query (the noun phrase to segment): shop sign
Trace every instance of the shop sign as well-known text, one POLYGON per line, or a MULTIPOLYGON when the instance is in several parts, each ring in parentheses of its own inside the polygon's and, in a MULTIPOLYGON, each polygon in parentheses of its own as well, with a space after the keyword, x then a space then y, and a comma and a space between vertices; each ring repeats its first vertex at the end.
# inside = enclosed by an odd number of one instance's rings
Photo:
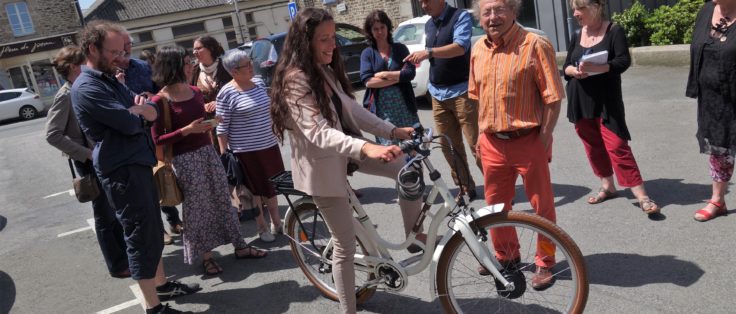
POLYGON ((0 46, 0 58, 7 58, 27 54, 52 50, 61 48, 67 45, 71 45, 75 44, 75 36, 71 34, 43 39, 23 42, 0 46))

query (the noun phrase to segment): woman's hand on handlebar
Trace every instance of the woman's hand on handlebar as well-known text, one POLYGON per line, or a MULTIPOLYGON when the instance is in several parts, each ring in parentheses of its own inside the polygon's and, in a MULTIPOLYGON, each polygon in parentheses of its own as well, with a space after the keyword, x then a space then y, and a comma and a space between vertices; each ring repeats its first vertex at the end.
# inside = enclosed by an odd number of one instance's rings
POLYGON ((371 143, 366 143, 362 148, 361 152, 368 158, 375 159, 380 159, 386 162, 391 161, 399 157, 403 154, 401 150, 398 146, 394 145, 388 146, 384 146, 371 143))
POLYGON ((411 127, 397 127, 392 130, 392 134, 391 134, 393 138, 398 139, 405 140, 412 139, 412 135, 415 130, 411 127))

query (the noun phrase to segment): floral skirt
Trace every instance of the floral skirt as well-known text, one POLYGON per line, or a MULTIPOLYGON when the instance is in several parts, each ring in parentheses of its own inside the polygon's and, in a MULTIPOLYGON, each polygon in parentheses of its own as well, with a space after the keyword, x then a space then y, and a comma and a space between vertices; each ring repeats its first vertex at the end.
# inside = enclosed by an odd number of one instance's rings
MULTIPOLYGON (((379 100, 376 106, 376 114, 378 117, 391 123, 397 127, 411 127, 420 120, 415 112, 411 112, 408 108, 406 102, 400 89, 396 86, 391 86, 380 89, 379 100)), ((397 143, 399 141, 393 141, 380 137, 376 137, 377 142, 383 145, 392 145, 397 143)))
POLYGON ((179 155, 174 157, 173 161, 178 183, 182 191, 184 198, 182 206, 185 229, 183 233, 184 261, 188 264, 193 264, 200 255, 222 245, 230 243, 237 248, 245 248, 246 244, 240 232, 240 225, 235 208, 231 206, 230 193, 224 169, 220 160, 211 145, 206 145, 196 150, 179 155))

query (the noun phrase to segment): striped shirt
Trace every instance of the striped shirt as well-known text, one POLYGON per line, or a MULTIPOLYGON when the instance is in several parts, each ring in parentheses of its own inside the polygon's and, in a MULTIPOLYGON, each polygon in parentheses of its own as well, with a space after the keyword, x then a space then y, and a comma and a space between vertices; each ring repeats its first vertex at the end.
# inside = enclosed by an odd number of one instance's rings
POLYGON ((543 117, 543 106, 561 101, 565 96, 555 57, 555 52, 549 41, 525 30, 515 23, 497 42, 491 42, 487 37, 475 43, 471 54, 468 96, 479 101, 479 131, 488 133, 503 132, 531 128, 541 125, 543 117))
POLYGON ((223 121, 217 126, 217 135, 228 134, 229 147, 232 151, 238 153, 262 150, 277 145, 277 140, 272 130, 272 121, 270 115, 270 106, 271 100, 267 93, 262 80, 256 78, 252 80, 257 86, 247 91, 239 91, 231 82, 222 87, 216 98, 216 115, 221 116, 223 121))

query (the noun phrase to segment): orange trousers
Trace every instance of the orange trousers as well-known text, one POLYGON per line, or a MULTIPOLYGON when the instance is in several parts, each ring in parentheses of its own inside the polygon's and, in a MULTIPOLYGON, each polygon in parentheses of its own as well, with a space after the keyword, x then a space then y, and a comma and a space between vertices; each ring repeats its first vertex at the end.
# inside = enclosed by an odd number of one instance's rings
MULTIPOLYGON (((556 216, 547 155, 537 131, 520 137, 506 140, 498 138, 491 134, 481 134, 478 139, 480 156, 483 168, 484 178, 484 193, 487 204, 505 204, 504 211, 512 210, 511 202, 515 195, 515 184, 518 174, 522 176, 526 193, 531 204, 537 214, 551 221, 556 223, 556 216)), ((492 241, 497 260, 508 261, 520 257, 518 236, 515 229, 511 227, 504 227, 491 230, 492 241)), ((539 266, 550 267, 555 264, 555 245, 545 237, 540 235, 537 239, 535 264, 539 266)))

